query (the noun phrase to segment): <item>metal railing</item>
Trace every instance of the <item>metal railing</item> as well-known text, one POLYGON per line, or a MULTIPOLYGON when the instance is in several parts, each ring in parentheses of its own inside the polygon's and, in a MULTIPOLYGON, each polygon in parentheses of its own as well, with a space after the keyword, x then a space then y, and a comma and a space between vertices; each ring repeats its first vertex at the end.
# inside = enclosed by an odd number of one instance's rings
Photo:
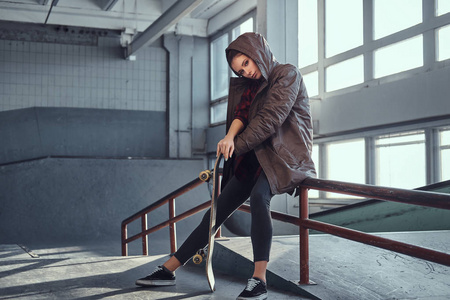
MULTIPOLYGON (((383 187, 363 184, 357 184, 323 179, 307 178, 299 185, 300 211, 298 216, 271 211, 272 218, 281 221, 299 226, 300 274, 299 284, 309 284, 309 228, 351 240, 434 262, 445 265, 450 267, 450 254, 429 249, 381 237, 355 230, 309 219, 308 204, 308 189, 312 189, 375 199, 450 210, 450 195, 446 194, 424 191, 383 187)), ((175 217, 175 198, 200 185, 203 181, 198 178, 189 183, 135 214, 122 222, 122 256, 128 255, 128 243, 142 237, 143 254, 147 256, 147 235, 170 225, 170 250, 172 254, 176 251, 176 236, 175 223, 205 209, 210 206, 210 200, 195 207, 175 217), (168 220, 147 230, 147 214, 166 203, 169 203, 169 220, 168 220), (127 233, 127 225, 140 218, 142 231, 128 238, 127 233)), ((238 210, 250 212, 250 205, 243 204, 238 210)))

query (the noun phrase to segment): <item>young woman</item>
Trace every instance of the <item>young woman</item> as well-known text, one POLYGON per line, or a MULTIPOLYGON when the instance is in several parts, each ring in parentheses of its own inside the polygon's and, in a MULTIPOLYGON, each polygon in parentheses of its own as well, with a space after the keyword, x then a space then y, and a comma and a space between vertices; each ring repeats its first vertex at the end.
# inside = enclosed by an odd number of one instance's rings
MULTIPOLYGON (((218 199, 217 222, 219 227, 236 209, 250 197, 251 215, 251 237, 254 259, 254 272, 246 287, 237 299, 267 299, 266 274, 272 239, 272 222, 270 212, 270 201, 274 194, 292 193, 302 180, 316 175, 311 155, 312 145, 312 125, 308 95, 301 74, 295 66, 277 62, 263 36, 256 33, 245 33, 232 42, 226 50, 226 57, 230 67, 237 76, 230 79, 226 131, 226 136, 217 144, 217 155, 223 153, 225 160, 221 194, 218 199)), ((142 286, 175 285, 174 271, 185 263, 201 248, 206 246, 208 237, 209 210, 200 224, 172 257, 148 276, 139 280, 135 283, 142 286)))

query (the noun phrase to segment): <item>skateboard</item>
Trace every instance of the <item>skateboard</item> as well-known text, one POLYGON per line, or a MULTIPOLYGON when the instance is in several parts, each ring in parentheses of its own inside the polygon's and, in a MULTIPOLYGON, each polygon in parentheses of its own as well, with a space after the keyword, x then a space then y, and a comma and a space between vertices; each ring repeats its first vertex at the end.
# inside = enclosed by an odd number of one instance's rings
MULTIPOLYGON (((217 199, 219 192, 219 166, 223 156, 221 153, 216 160, 213 172, 212 171, 213 187, 212 196, 211 200, 210 219, 209 234, 208 243, 206 247, 199 250, 193 258, 193 263, 200 264, 206 256, 206 272, 208 283, 212 292, 215 291, 215 280, 213 271, 212 266, 212 258, 214 247, 214 241, 217 230, 216 225, 216 221, 217 199)), ((210 179, 211 173, 210 171, 202 171, 199 176, 201 180, 206 181, 210 179)))

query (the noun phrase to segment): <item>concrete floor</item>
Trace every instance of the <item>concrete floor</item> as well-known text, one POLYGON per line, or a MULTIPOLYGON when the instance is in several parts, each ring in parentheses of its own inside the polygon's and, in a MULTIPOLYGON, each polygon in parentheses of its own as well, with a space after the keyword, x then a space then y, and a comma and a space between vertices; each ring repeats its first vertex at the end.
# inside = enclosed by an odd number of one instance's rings
MULTIPOLYGON (((323 300, 354 300, 369 299, 377 300, 392 299, 416 299, 439 300, 450 299, 450 267, 359 243, 326 234, 310 235, 310 278, 316 285, 300 286, 303 290, 323 300)), ((294 236, 288 237, 273 237, 271 260, 269 266, 268 282, 272 272, 274 280, 282 277, 286 282, 299 280, 299 238, 294 236)), ((378 236, 419 246, 450 254, 450 231, 428 231, 418 232, 378 233, 378 236)), ((248 259, 252 257, 250 240, 243 238, 235 238, 228 244, 227 248, 242 255, 248 259)), ((229 242, 220 242, 224 244, 229 242)))
MULTIPOLYGON (((154 267, 168 259, 166 254, 156 254, 147 257, 139 256, 120 257, 120 246, 117 242, 85 245, 27 245, 27 247, 16 245, 0 245, 0 299, 219 299, 235 299, 245 286, 248 273, 252 269, 250 238, 232 238, 228 241, 220 241, 216 247, 214 262, 216 278, 216 291, 211 294, 206 280, 203 268, 189 264, 177 271, 177 285, 169 287, 143 288, 135 286, 135 280, 153 271, 154 267)), ((268 282, 278 287, 269 286, 269 299, 349 299, 428 299, 433 300, 450 299, 450 267, 429 262, 335 237, 328 235, 311 235, 310 240, 310 279, 318 284, 299 287, 293 283, 299 280, 298 236, 274 237, 271 261, 269 265, 268 282), (291 292, 296 288, 303 290, 304 294, 291 292), (305 297, 309 293, 315 297, 305 297)), ((428 247, 437 250, 450 253, 450 231, 434 232, 394 233, 378 234, 385 237, 428 247)))
MULTIPOLYGON (((31 255, 17 245, 0 245, 0 299, 146 299, 236 299, 237 295, 243 290, 246 284, 246 280, 226 275, 216 271, 216 291, 211 294, 203 269, 190 265, 180 268, 177 272, 177 285, 168 287, 143 288, 135 285, 135 280, 153 271, 154 267, 166 260, 168 255, 155 255, 147 257, 139 256, 122 257, 118 256, 111 256, 108 249, 115 248, 102 245, 51 247, 46 248, 42 246, 31 251, 31 255)), ((270 299, 302 299, 298 295, 288 292, 270 289, 270 299)))

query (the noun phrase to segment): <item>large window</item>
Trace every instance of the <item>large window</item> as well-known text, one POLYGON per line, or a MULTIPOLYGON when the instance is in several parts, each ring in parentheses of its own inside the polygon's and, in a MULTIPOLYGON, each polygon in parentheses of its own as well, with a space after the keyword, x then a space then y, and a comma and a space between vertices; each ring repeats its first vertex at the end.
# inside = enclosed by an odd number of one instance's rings
POLYGON ((227 99, 229 78, 235 74, 229 68, 225 55, 225 50, 232 41, 240 35, 246 32, 250 32, 254 31, 254 18, 251 16, 246 16, 239 22, 233 24, 226 32, 212 38, 210 45, 211 73, 211 96, 210 119, 210 124, 217 124, 226 121, 227 99))
MULTIPOLYGON (((320 169, 319 150, 319 146, 317 145, 313 145, 312 154, 312 158, 315 165, 317 176, 319 179, 321 175, 320 173, 320 169)), ((318 198, 319 196, 319 192, 318 190, 311 189, 308 193, 308 198, 318 198)))
POLYGON ((402 30, 420 23, 422 22, 422 0, 374 0, 373 4, 374 10, 374 39, 378 39, 402 30))
MULTIPOLYGON (((319 138, 315 140, 313 155, 317 170, 322 172, 318 178, 322 178, 347 182, 368 184, 398 188, 413 189, 440 181, 450 180, 450 130, 450 126, 438 127, 433 126, 420 128, 416 125, 411 125, 417 129, 398 132, 382 133, 377 130, 365 133, 365 137, 354 138, 348 137, 341 139, 337 137, 331 138, 319 138)), ((360 200, 358 198, 342 194, 325 192, 310 192, 310 196, 316 205, 326 203, 332 205, 343 205, 353 203, 360 200)), ((389 129, 384 129, 380 131, 389 131, 389 129)))
POLYGON ((300 0, 298 5, 299 9, 298 17, 299 21, 299 35, 302 39, 299 39, 299 66, 304 67, 318 62, 318 29, 317 0, 300 0))
POLYGON ((447 26, 439 28, 437 31, 437 59, 438 61, 442 61, 448 59, 450 59, 450 25, 447 25, 447 26))
MULTIPOLYGON (((354 140, 350 140, 330 143, 326 145, 326 150, 327 156, 326 160, 327 164, 327 178, 334 180, 356 183, 365 183, 365 144, 364 139, 358 139, 354 140)), ((350 198, 350 196, 341 194, 333 194, 332 198, 350 198)))
POLYGON ((436 15, 439 16, 450 12, 450 1, 446 0, 436 0, 437 2, 437 4, 436 15))
POLYGON ((325 15, 326 19, 325 21, 326 31, 325 35, 326 39, 326 45, 325 49, 326 57, 330 57, 359 46, 363 44, 363 0, 341 0, 339 1, 326 1, 325 15))
POLYGON ((375 51, 374 59, 375 63, 374 66, 375 68, 374 77, 378 78, 422 66, 423 64, 423 40, 422 35, 410 39, 387 46, 379 49, 375 51))
POLYGON ((426 166, 425 143, 425 134, 422 132, 412 132, 394 135, 382 136, 376 138, 376 161, 377 171, 376 169, 377 179, 376 184, 382 186, 387 186, 401 188, 417 188, 426 184, 426 166))
POLYGON ((221 97, 226 96, 228 87, 228 80, 229 74, 228 69, 228 65, 225 58, 225 50, 229 43, 228 35, 225 34, 214 40, 211 44, 211 99, 215 100, 221 97))
POLYGON ((314 90, 314 99, 324 99, 339 93, 352 92, 361 88, 413 76, 418 73, 439 68, 443 65, 435 63, 450 59, 450 0, 373 0, 369 1, 359 0, 299 0, 299 37, 299 68, 308 84, 308 90, 314 90))
POLYGON ((313 97, 318 96, 319 92, 318 83, 319 82, 318 75, 318 71, 314 71, 316 72, 313 72, 303 76, 303 79, 307 88, 308 95, 309 97, 313 97))
POLYGON ((364 82, 364 77, 363 56, 361 55, 351 59, 332 65, 326 69, 326 91, 332 91, 350 86, 364 82))
POLYGON ((440 176, 441 181, 446 180, 450 180, 450 129, 443 129, 439 131, 440 148, 439 146, 440 166, 440 176))

